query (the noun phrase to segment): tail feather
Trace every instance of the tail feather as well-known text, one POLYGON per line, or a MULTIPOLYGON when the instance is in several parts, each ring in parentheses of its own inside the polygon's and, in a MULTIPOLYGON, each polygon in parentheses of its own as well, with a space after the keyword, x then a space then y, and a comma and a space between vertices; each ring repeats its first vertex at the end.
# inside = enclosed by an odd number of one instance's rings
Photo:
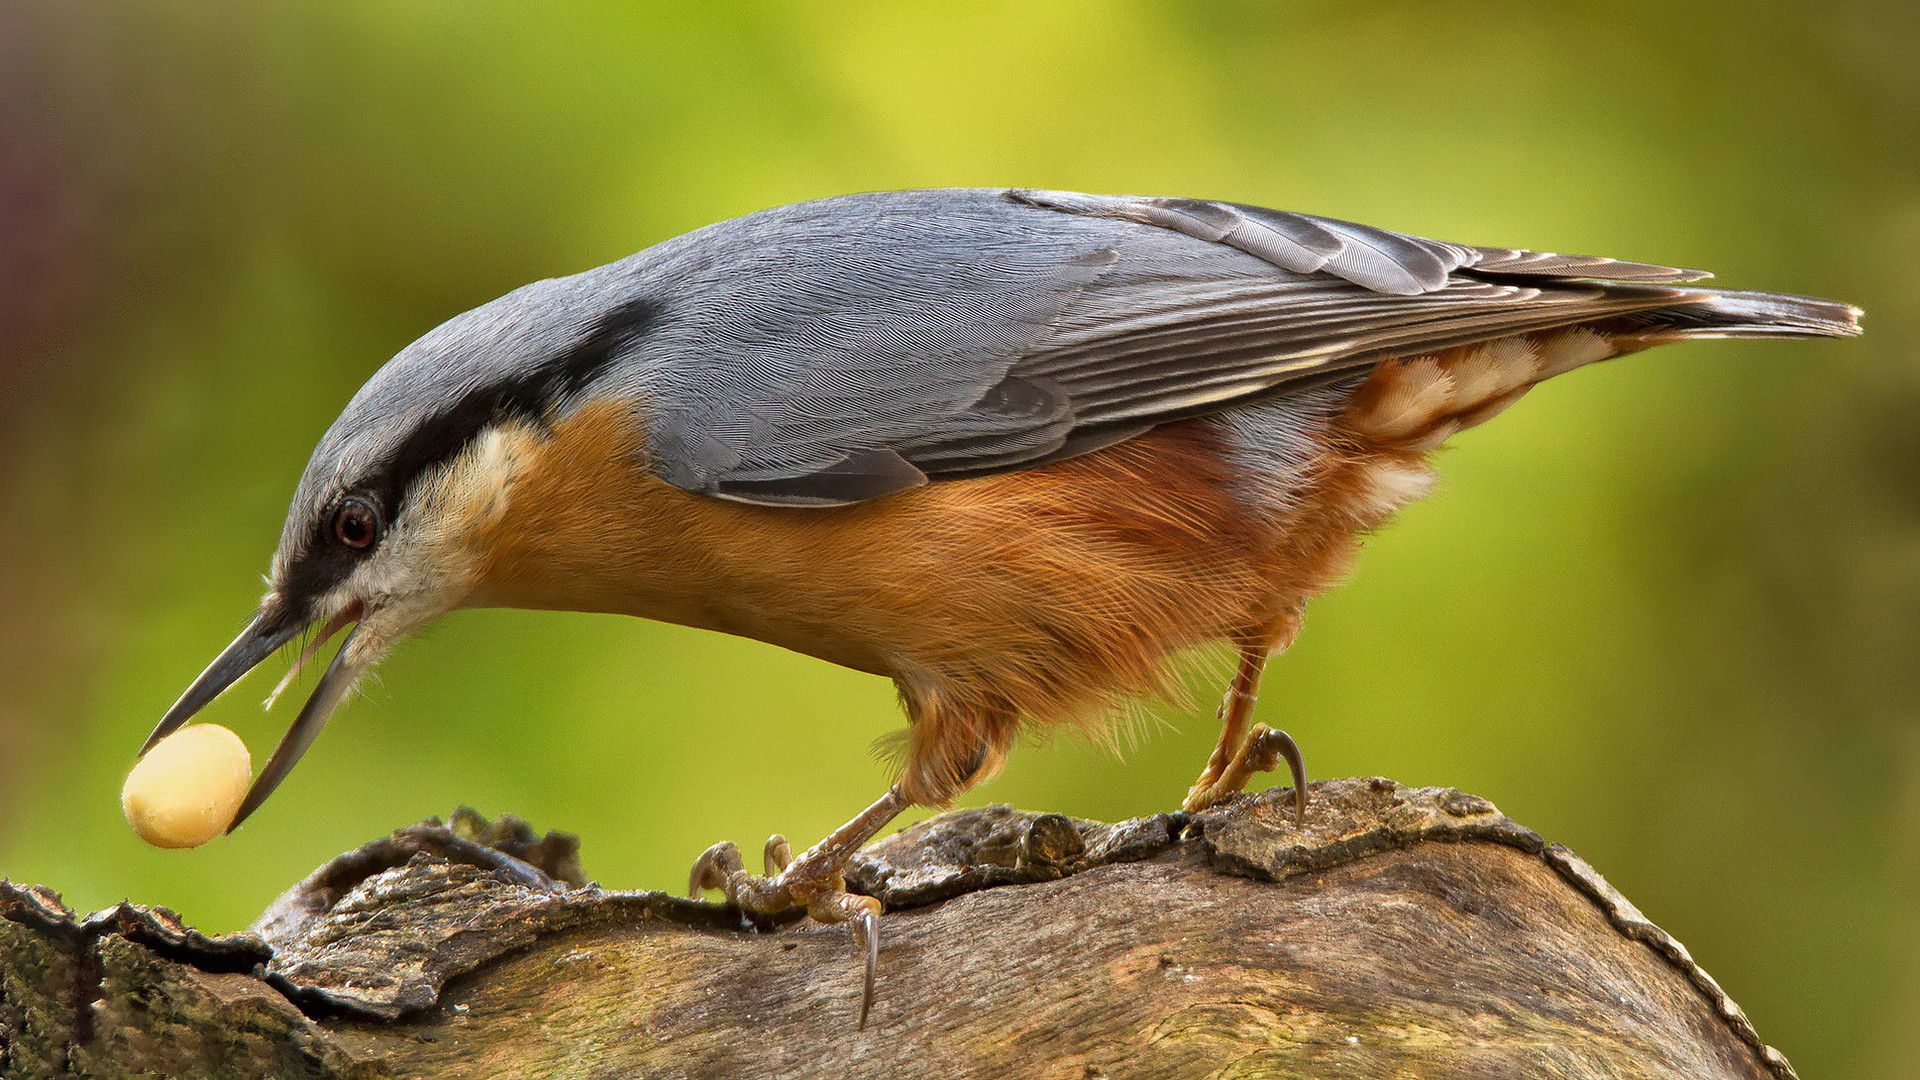
POLYGON ((1643 327, 1650 343, 1679 339, 1848 337, 1860 334, 1861 309, 1842 302, 1784 294, 1749 291, 1690 289, 1688 298, 1672 306, 1624 316, 1617 322, 1643 327))

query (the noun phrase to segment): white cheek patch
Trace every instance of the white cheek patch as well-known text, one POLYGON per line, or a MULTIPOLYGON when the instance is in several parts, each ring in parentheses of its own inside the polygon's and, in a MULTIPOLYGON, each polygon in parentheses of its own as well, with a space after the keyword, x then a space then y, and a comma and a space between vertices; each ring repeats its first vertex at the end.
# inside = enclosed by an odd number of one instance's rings
POLYGON ((370 615, 363 625, 369 638, 391 642, 460 603, 472 585, 480 559, 471 542, 476 532, 498 521, 508 506, 513 482, 536 436, 527 427, 509 426, 484 430, 460 455, 414 480, 399 518, 391 523, 377 550, 353 571, 342 592, 368 601, 370 615))
POLYGON ((483 433, 474 446, 457 464, 454 481, 461 501, 470 515, 492 521, 505 513, 510 487, 520 469, 531 436, 524 429, 492 428, 483 433))
POLYGON ((517 425, 488 428, 459 456, 415 484, 410 501, 419 511, 408 515, 414 528, 440 545, 456 542, 499 520, 507 509, 511 488, 536 437, 529 429, 517 425))

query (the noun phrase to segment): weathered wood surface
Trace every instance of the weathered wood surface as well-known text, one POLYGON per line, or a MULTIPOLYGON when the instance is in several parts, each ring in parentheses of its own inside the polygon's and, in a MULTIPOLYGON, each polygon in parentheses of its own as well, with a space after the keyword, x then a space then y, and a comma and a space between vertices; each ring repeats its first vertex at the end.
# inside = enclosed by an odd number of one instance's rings
POLYGON ((732 909, 655 894, 605 891, 584 883, 570 838, 462 815, 405 829, 337 859, 282 897, 247 934, 208 939, 163 909, 126 905, 79 920, 44 889, 0 885, 0 1073, 10 1077, 939 1077, 1559 1077, 1788 1078, 1794 1074, 1708 976, 1577 857, 1508 820, 1483 800, 1448 789, 1408 789, 1381 779, 1320 783, 1305 828, 1294 826, 1281 791, 1242 799, 1199 816, 1163 815, 1110 826, 995 808, 946 814, 874 845, 855 868, 855 887, 886 900, 879 996, 869 1027, 854 1029, 860 972, 844 926, 747 927, 732 909))

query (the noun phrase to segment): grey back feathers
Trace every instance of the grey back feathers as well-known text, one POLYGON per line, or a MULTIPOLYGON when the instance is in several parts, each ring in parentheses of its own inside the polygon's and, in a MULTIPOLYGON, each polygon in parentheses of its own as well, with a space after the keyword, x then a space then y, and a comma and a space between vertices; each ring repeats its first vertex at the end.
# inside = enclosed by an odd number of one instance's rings
POLYGON ((665 480, 692 492, 769 505, 843 505, 935 480, 1027 467, 1094 449, 1176 419, 1284 398, 1349 376, 1382 358, 1605 319, 1693 335, 1805 336, 1855 333, 1852 308, 1824 301, 1688 287, 1700 272, 1597 258, 1443 243, 1334 220, 1217 202, 1028 191, 957 189, 851 195, 782 207, 705 227, 594 271, 531 285, 448 322, 402 352, 367 384, 321 443, 296 498, 296 516, 338 492, 373 486, 397 502, 417 472, 450 455, 502 412, 540 421, 609 395, 631 403, 647 425, 651 464, 665 480))

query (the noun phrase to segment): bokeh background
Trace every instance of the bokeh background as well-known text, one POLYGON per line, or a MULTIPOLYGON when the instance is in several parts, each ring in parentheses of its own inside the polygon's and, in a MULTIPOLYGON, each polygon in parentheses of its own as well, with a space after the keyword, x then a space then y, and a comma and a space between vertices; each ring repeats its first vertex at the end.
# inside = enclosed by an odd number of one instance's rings
MULTIPOLYGON (((1729 285, 1844 297, 1870 310, 1859 342, 1704 343, 1665 348, 1555 382, 1445 455, 1441 490, 1371 542, 1353 584, 1316 604, 1299 645, 1271 674, 1261 716, 1301 737, 1316 775, 1378 774, 1469 789, 1586 856, 1701 958, 1808 1077, 1920 1076, 1920 425, 1920 17, 1885 1, 1578 5, 631 3, 32 4, 11 0, 0 14, 0 875, 52 885, 83 910, 129 897, 172 906, 209 931, 240 928, 279 890, 337 851, 461 802, 582 834, 588 871, 610 886, 674 888, 706 844, 781 831, 808 842, 866 803, 888 779, 868 745, 899 722, 887 683, 748 641, 617 618, 508 612, 456 613, 396 654, 262 813, 237 834, 190 853, 147 849, 122 824, 116 788, 154 719, 249 614, 294 481, 313 443, 354 389, 389 355, 435 323, 527 281, 584 269, 708 222, 795 199, 899 186, 1000 185, 1214 196, 1351 218, 1443 238, 1710 267, 1729 285)), ((1165 721, 1119 759, 1073 740, 1024 749, 1001 779, 971 797, 1112 820, 1172 808, 1213 741, 1210 718, 1162 710, 1165 721)), ((292 715, 254 707, 273 677, 258 677, 209 711, 265 754, 292 715)))

